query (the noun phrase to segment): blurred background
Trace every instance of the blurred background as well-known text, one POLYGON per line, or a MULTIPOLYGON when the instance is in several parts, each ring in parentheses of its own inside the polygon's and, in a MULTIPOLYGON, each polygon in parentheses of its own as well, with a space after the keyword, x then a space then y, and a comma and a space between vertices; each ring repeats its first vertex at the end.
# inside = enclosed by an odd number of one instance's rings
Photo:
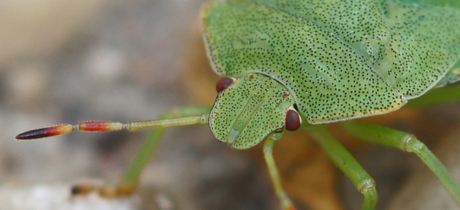
MULTIPOLYGON (((246 209, 279 209, 263 160, 262 147, 258 147, 244 151, 233 150, 215 140, 207 127, 194 126, 169 129, 142 177, 138 193, 130 198, 112 200, 90 197, 70 200, 68 195, 71 184, 88 181, 100 181, 110 185, 117 184, 134 157, 147 131, 136 132, 90 133, 75 132, 67 135, 34 141, 17 141, 13 138, 19 133, 30 129, 64 123, 76 123, 88 120, 110 120, 122 122, 153 119, 175 106, 190 104, 211 104, 216 96, 214 85, 218 78, 209 67, 200 33, 199 11, 205 0, 133 0, 129 1, 87 0, 76 1, 38 0, 0 2, 0 209, 246 209)), ((358 141, 343 132, 335 123, 328 128, 343 142, 376 180, 380 199, 377 209, 457 209, 458 207, 445 189, 414 155, 358 141)), ((323 151, 301 131, 287 136, 275 148, 275 155, 288 192, 300 209, 358 209, 363 198, 343 174, 337 171, 323 151)), ((360 120, 388 126, 415 134, 437 153, 455 175, 460 175, 459 158, 459 131, 460 107, 458 103, 420 110, 405 109, 386 115, 360 120)))

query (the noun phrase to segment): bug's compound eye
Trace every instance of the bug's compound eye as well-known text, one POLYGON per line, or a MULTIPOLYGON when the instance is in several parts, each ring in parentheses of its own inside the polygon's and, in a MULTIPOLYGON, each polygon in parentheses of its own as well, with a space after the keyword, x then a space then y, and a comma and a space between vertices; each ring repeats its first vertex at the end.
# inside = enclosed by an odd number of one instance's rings
POLYGON ((223 77, 225 78, 221 78, 216 84, 216 88, 217 92, 220 92, 226 89, 234 83, 234 79, 227 77, 223 77))
POLYGON ((302 124, 302 120, 300 115, 295 109, 291 108, 287 110, 285 121, 285 129, 289 131, 294 131, 298 130, 301 126, 302 124))

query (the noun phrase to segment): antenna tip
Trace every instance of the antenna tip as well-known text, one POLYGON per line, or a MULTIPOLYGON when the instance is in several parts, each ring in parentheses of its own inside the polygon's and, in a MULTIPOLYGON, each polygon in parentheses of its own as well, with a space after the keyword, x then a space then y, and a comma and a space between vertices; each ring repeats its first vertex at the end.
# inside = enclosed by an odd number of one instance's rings
POLYGON ((66 125, 61 125, 50 127, 43 128, 31 130, 30 131, 24 132, 16 136, 17 141, 18 140, 26 140, 42 138, 54 136, 59 135, 66 134, 74 130, 74 127, 70 124, 64 124, 66 125))

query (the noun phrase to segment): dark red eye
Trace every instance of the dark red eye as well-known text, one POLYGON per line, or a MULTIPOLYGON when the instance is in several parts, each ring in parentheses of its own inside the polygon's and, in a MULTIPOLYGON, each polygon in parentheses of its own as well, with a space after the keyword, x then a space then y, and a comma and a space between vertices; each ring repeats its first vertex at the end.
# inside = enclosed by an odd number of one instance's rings
POLYGON ((291 131, 295 131, 299 129, 301 127, 302 123, 301 117, 297 111, 293 109, 288 109, 285 120, 285 126, 286 130, 291 131))
POLYGON ((216 87, 217 92, 220 92, 226 89, 231 85, 235 82, 234 81, 233 79, 228 77, 223 77, 225 78, 222 78, 217 82, 216 87))

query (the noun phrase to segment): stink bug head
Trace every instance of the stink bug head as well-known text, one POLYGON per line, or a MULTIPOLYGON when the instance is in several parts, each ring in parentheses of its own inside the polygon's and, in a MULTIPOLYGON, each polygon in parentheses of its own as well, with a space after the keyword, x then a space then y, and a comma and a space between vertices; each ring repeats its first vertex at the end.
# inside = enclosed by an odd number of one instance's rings
POLYGON ((256 145, 273 132, 283 131, 285 126, 285 120, 288 109, 294 105, 295 101, 286 87, 269 77, 261 74, 253 73, 235 80, 234 84, 219 93, 210 115, 209 125, 213 133, 217 139, 228 144, 232 147, 238 149, 246 149, 256 145))

